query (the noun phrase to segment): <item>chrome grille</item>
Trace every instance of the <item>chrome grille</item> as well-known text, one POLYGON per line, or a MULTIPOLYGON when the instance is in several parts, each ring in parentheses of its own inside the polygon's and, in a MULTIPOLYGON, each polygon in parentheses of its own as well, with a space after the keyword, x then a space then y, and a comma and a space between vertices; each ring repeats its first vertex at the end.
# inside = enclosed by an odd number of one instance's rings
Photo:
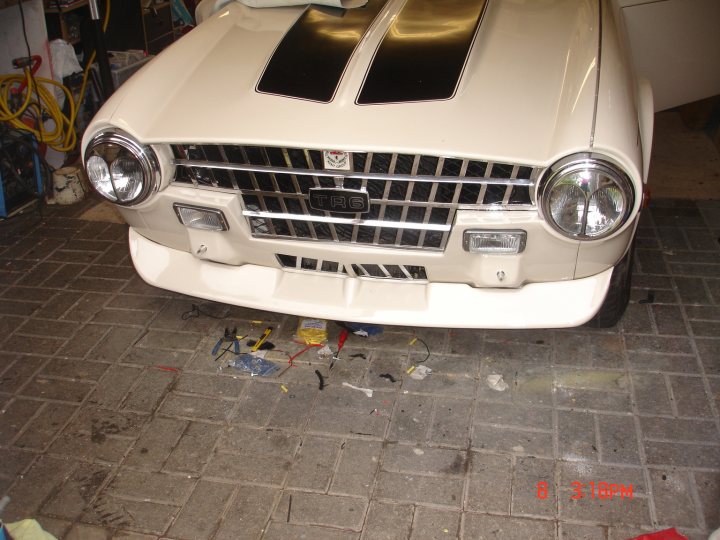
POLYGON ((172 145, 176 168, 176 182, 202 187, 240 191, 245 215, 254 237, 298 239, 437 250, 444 250, 457 209, 534 209, 531 193, 541 169, 522 165, 422 155, 358 152, 352 153, 352 171, 323 170, 322 151, 305 149, 230 145, 172 145), (307 201, 310 187, 358 189, 369 192, 370 210, 367 214, 349 214, 314 210, 307 201))
POLYGON ((294 269, 360 277, 414 281, 420 281, 427 280, 427 274, 424 266, 397 265, 393 264, 351 264, 349 268, 342 264, 337 262, 318 259, 280 254, 275 255, 281 266, 294 269))

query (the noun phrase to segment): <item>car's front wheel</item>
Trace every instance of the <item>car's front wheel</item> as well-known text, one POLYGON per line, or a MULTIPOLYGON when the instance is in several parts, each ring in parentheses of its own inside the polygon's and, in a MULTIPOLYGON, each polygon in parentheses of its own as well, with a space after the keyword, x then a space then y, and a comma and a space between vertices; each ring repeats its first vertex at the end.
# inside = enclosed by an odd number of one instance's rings
POLYGON ((632 266, 634 247, 634 242, 630 247, 625 255, 613 269, 610 285, 605 299, 599 311, 585 326, 596 328, 607 328, 615 326, 620 320, 625 311, 630 298, 632 266))

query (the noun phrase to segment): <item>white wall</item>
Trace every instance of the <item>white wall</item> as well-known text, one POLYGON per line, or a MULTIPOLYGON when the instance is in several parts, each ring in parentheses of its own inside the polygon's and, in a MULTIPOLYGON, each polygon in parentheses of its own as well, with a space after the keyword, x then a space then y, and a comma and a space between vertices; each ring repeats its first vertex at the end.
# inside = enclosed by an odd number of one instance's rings
POLYGON ((656 110, 662 110, 712 96, 720 93, 720 0, 616 0, 623 9, 635 66, 638 72, 652 82, 656 110))
MULTIPOLYGON (((22 71, 12 68, 12 58, 27 56, 27 50, 23 35, 20 10, 16 2, 10 6, 0 10, 0 74, 20 73, 22 71)), ((25 23, 31 54, 39 54, 43 60, 38 76, 50 78, 51 74, 47 33, 42 0, 29 0, 23 2, 23 9, 25 16, 25 23)))

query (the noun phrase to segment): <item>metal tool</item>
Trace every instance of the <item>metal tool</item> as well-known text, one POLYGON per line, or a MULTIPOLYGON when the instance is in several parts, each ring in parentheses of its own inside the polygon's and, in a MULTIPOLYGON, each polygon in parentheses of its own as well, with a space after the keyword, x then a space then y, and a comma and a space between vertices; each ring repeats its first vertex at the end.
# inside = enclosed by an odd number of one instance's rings
POLYGON ((257 342, 252 346, 251 351, 252 352, 256 352, 262 345, 267 339, 270 335, 273 329, 272 327, 267 327, 264 332, 263 334, 257 342))
POLYGON ((233 328, 231 332, 227 326, 224 331, 224 335, 219 339, 213 348, 211 354, 215 357, 218 353, 223 343, 231 343, 234 348, 234 353, 237 355, 240 351, 240 339, 245 338, 237 336, 237 327, 233 328))
POLYGON ((339 355, 350 332, 346 329, 342 329, 338 338, 337 351, 333 357, 329 367, 330 371, 332 369, 336 361, 340 360, 339 355))

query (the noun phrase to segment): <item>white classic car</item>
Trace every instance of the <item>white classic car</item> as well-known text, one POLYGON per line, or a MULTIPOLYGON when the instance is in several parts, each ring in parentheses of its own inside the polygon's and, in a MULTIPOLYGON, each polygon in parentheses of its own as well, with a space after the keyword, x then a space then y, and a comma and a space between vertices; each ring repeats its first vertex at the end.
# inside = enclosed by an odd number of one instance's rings
POLYGON ((139 274, 151 285, 211 300, 284 313, 348 321, 423 326, 517 328, 615 325, 628 303, 633 239, 643 203, 652 135, 653 107, 651 86, 633 73, 620 5, 604 0, 370 0, 363 7, 343 8, 316 5, 257 8, 235 1, 207 0, 197 8, 201 24, 151 62, 112 96, 87 129, 83 144, 86 169, 97 192, 118 205, 129 226, 130 253, 139 274))

